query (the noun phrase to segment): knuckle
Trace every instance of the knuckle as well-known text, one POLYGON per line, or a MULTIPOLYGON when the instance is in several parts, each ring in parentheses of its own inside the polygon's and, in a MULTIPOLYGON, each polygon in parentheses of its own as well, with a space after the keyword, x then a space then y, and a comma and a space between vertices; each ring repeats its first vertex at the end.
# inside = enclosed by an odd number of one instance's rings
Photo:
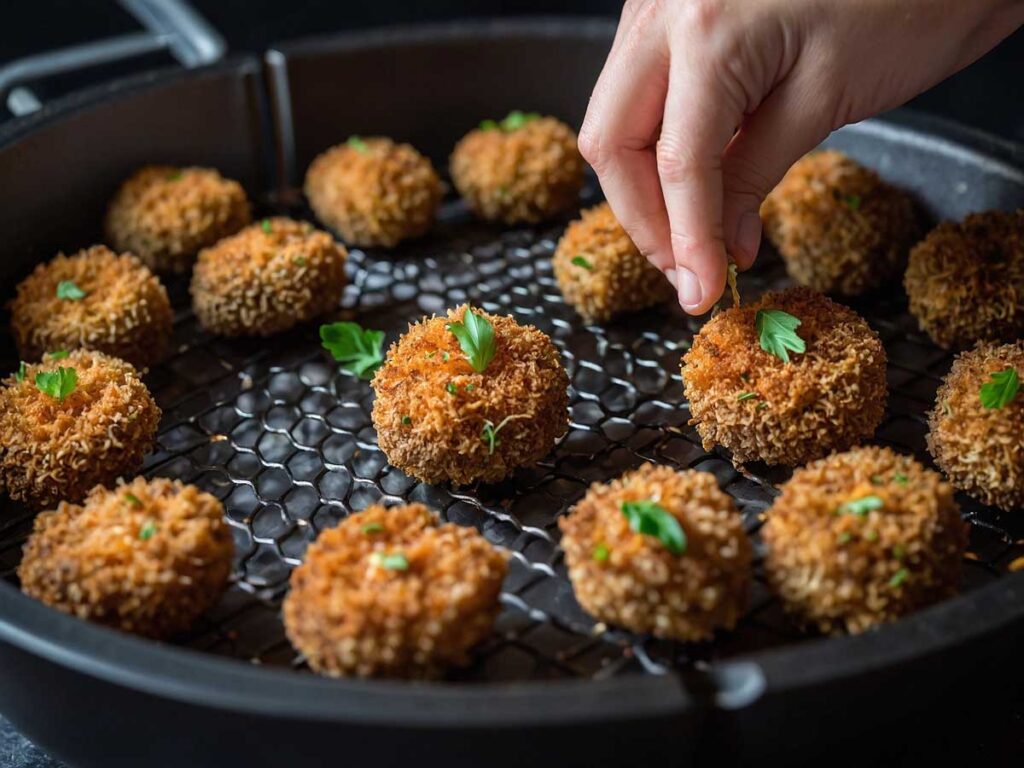
POLYGON ((674 184, 682 183, 700 171, 713 167, 713 162, 702 162, 694 153, 691 147, 676 134, 669 132, 664 132, 658 142, 656 148, 656 162, 659 175, 664 182, 674 184))
POLYGON ((577 140, 578 149, 585 160, 599 173, 605 169, 606 163, 599 131, 594 126, 592 121, 588 119, 581 128, 577 140))
POLYGON ((741 196, 747 196, 761 200, 774 188, 774 182, 768 175, 764 173, 756 162, 742 157, 729 158, 730 160, 723 169, 723 188, 726 193, 741 196))
POLYGON ((710 33, 721 21, 724 9, 723 0, 688 0, 684 3, 678 19, 682 25, 702 35, 710 33))

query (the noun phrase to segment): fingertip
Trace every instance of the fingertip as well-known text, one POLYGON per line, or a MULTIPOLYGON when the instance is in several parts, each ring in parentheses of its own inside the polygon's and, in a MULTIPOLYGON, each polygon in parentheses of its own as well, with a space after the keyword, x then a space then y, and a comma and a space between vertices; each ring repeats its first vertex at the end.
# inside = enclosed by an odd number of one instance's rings
POLYGON ((750 268, 756 259, 760 246, 763 227, 760 216, 758 211, 748 211, 740 215, 732 241, 733 245, 730 251, 730 255, 740 269, 742 271, 750 268))

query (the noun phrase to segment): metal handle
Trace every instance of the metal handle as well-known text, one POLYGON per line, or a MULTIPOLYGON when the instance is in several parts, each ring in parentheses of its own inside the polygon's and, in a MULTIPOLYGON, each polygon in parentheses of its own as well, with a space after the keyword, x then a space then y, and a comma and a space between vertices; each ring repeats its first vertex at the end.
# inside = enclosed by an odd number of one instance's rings
POLYGON ((38 110, 41 106, 40 99, 25 85, 52 76, 166 50, 183 65, 190 68, 216 61, 224 55, 227 46, 218 32, 184 0, 119 0, 122 6, 148 30, 86 43, 19 59, 0 67, 0 97, 14 115, 19 116, 38 110))

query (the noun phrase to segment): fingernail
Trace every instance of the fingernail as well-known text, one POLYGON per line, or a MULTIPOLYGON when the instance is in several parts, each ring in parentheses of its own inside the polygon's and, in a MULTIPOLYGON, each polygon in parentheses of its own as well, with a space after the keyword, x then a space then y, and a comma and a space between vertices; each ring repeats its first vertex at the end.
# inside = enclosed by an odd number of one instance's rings
POLYGON ((674 268, 670 268, 664 271, 665 276, 672 286, 678 290, 676 271, 674 268))
POLYGON ((702 297, 702 288, 696 275, 691 271, 683 266, 676 269, 676 279, 680 303, 683 305, 684 309, 690 309, 700 304, 702 297))
POLYGON ((735 239, 736 248, 746 257, 751 260, 756 257, 760 244, 762 225, 759 214, 753 211, 749 211, 740 218, 735 239))

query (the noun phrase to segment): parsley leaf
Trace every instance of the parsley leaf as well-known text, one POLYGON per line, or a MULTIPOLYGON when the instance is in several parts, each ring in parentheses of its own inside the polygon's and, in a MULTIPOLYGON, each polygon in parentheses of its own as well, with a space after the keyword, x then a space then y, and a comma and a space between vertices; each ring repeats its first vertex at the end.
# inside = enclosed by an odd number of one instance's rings
POLYGON ((387 553, 375 552, 372 557, 373 561, 382 568, 389 570, 396 570, 403 571, 408 570, 409 564, 407 557, 401 552, 387 553))
POLYGON ((123 496, 124 501, 132 506, 137 507, 142 507, 143 503, 137 496, 127 491, 123 496))
POLYGON ((897 587, 904 583, 910 574, 906 568, 899 568, 889 581, 889 586, 893 587, 897 587))
POLYGON ((786 363, 790 362, 789 351, 803 354, 806 350, 805 342, 796 334, 795 329, 801 325, 801 320, 783 311, 772 309, 762 309, 757 311, 755 318, 755 327, 759 337, 761 348, 782 360, 786 363))
POLYGON ((380 523, 366 523, 361 528, 361 532, 368 535, 378 533, 383 531, 383 525, 380 523))
POLYGON ((362 154, 368 154, 369 148, 365 141, 360 137, 356 135, 352 135, 346 142, 349 147, 362 154))
POLYGON ((23 361, 19 361, 19 368, 15 374, 15 378, 18 383, 25 381, 26 371, 26 363, 23 361))
POLYGON ((263 232, 268 234, 272 232, 272 224, 270 219, 263 219, 260 225, 263 232))
POLYGON ((407 415, 403 415, 401 418, 401 423, 406 426, 410 425, 412 422, 411 417, 407 415))
POLYGON ((320 333, 323 347, 328 350, 343 369, 364 380, 370 380, 378 368, 383 364, 384 358, 382 348, 385 335, 383 331, 364 329, 355 322, 339 322, 320 326, 320 333))
POLYGON ((447 328, 458 340, 461 348, 474 370, 479 373, 484 372, 495 355, 495 343, 493 327, 483 314, 478 314, 467 306, 463 316, 463 321, 448 323, 447 328))
POLYGON ((842 531, 837 537, 837 542, 840 546, 850 542, 852 539, 852 534, 847 531, 842 531))
POLYGON ((908 484, 909 480, 908 476, 898 471, 895 471, 892 477, 892 481, 897 484, 904 486, 908 484))
POLYGON ((639 533, 657 538, 671 553, 678 555, 683 554, 687 546, 687 538, 677 519, 658 504, 649 500, 643 500, 632 502, 622 502, 621 511, 628 521, 632 530, 639 533))
POLYGON ((488 444, 488 454, 493 455, 495 447, 501 444, 498 434, 510 421, 519 418, 524 418, 520 415, 511 415, 503 419, 496 427, 491 420, 485 420, 481 435, 482 440, 488 444))
POLYGON ((750 399, 757 398, 760 396, 755 392, 746 391, 739 394, 736 398, 737 401, 744 401, 750 399))
POLYGON ((139 533, 139 537, 142 541, 146 541, 156 534, 157 530, 157 526, 155 520, 147 520, 140 529, 139 533))
POLYGON ((457 385, 453 382, 449 381, 446 385, 446 391, 451 395, 455 395, 457 392, 457 385))
POLYGON ((49 360, 59 360, 64 359, 69 357, 70 353, 68 350, 58 350, 48 353, 49 360))
POLYGON ((35 383, 38 390, 62 402, 70 394, 74 391, 77 383, 77 374, 74 368, 68 368, 61 366, 56 371, 48 372, 38 372, 35 377, 35 383))
POLYGON ((492 119, 486 119, 481 121, 479 125, 479 129, 485 131, 498 130, 500 126, 499 126, 498 122, 492 119))
POLYGON ((504 119, 500 121, 500 127, 503 132, 511 132, 519 129, 528 123, 536 120, 542 117, 537 113, 527 113, 517 110, 512 110, 504 119))
POLYGON ((599 562, 607 561, 610 553, 609 548, 604 543, 596 545, 592 553, 592 559, 599 562))
POLYGON ((61 300, 70 301, 79 301, 87 296, 87 292, 83 290, 73 281, 65 280, 58 283, 56 290, 56 297, 61 300))
POLYGON ((593 271, 593 265, 582 255, 576 255, 571 259, 571 263, 576 266, 580 267, 589 271, 593 271))
POLYGON ((874 495, 870 495, 861 498, 848 501, 840 505, 836 510, 836 514, 850 514, 863 517, 870 511, 878 510, 883 508, 884 504, 880 497, 874 495))
POLYGON ((1009 367, 1001 371, 990 374, 990 381, 985 383, 981 386, 979 395, 982 406, 987 409, 1000 409, 1013 402, 1019 392, 1019 377, 1015 368, 1009 367))

